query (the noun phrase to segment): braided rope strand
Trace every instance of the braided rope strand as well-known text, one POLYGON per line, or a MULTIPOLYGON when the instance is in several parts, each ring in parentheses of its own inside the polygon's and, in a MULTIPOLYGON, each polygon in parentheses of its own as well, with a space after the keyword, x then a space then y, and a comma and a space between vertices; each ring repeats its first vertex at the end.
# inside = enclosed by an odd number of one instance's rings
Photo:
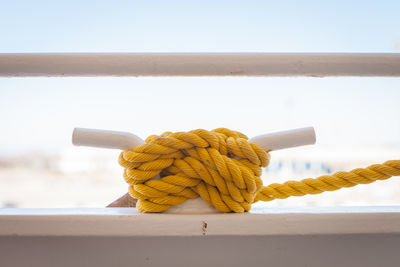
POLYGON ((383 164, 376 164, 363 169, 355 169, 349 172, 338 172, 330 176, 326 175, 313 179, 305 179, 301 181, 288 181, 282 184, 274 183, 263 187, 261 178, 262 168, 268 165, 270 158, 269 153, 252 143, 248 142, 248 138, 242 133, 224 128, 219 128, 211 131, 200 129, 187 132, 165 132, 159 136, 155 135, 150 136, 146 139, 146 143, 132 150, 125 150, 120 154, 119 163, 124 169, 124 179, 129 185, 129 194, 138 201, 136 205, 137 209, 142 212, 162 212, 189 199, 200 197, 221 212, 242 212, 249 211, 252 203, 259 201, 270 201, 276 199, 282 199, 292 196, 303 196, 307 194, 317 194, 327 191, 333 191, 345 187, 371 183, 377 180, 384 180, 394 176, 400 175, 400 160, 387 161, 383 164))
POLYGON ((365 168, 359 168, 346 172, 337 172, 331 175, 326 175, 315 178, 314 179, 310 178, 299 181, 288 181, 282 184, 274 183, 264 187, 262 189, 258 194, 255 200, 258 201, 271 201, 275 199, 284 199, 293 196, 303 196, 309 194, 319 194, 328 191, 334 191, 346 187, 352 187, 361 184, 368 184, 380 180, 386 180, 393 176, 400 176, 400 160, 391 160, 381 164, 375 164, 365 168))

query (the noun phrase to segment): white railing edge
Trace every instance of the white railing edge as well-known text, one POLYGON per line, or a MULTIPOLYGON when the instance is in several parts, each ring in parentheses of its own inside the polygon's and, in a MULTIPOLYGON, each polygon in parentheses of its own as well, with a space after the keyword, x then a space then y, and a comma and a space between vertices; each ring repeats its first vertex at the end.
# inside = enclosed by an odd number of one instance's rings
POLYGON ((135 77, 150 76, 243 76, 268 77, 400 77, 400 53, 12 53, 6 54, 2 53, 0 57, 0 77, 66 77, 131 76, 135 77))
POLYGON ((318 235, 341 234, 373 234, 377 233, 400 234, 400 206, 394 207, 327 207, 259 208, 250 213, 242 214, 218 214, 213 213, 195 214, 140 214, 133 208, 68 209, 0 209, 0 236, 202 236, 206 235, 213 236, 255 236, 278 235, 318 235))

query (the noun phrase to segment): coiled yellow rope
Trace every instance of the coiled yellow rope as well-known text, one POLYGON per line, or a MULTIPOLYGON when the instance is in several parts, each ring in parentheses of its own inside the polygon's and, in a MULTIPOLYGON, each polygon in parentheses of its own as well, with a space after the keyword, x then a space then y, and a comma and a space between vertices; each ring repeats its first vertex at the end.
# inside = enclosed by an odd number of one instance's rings
POLYGON ((120 165, 124 167, 124 177, 129 186, 129 192, 132 197, 138 199, 136 207, 140 212, 162 212, 189 199, 200 197, 220 211, 225 212, 242 212, 249 211, 252 203, 259 201, 270 201, 276 199, 282 199, 292 196, 302 196, 308 194, 317 194, 327 191, 332 191, 345 187, 350 187, 360 184, 366 184, 400 175, 400 160, 393 160, 346 172, 338 172, 332 175, 327 175, 312 179, 306 179, 299 181, 288 181, 282 184, 274 183, 264 187, 261 178, 262 168, 268 165, 270 158, 270 154, 254 144, 247 141, 247 137, 242 133, 224 128, 220 128, 210 131, 200 129, 187 132, 165 132, 161 136, 153 135, 147 138, 145 144, 134 149, 124 151, 120 154, 119 161, 120 165), (160 179, 151 179, 159 175, 160 179))

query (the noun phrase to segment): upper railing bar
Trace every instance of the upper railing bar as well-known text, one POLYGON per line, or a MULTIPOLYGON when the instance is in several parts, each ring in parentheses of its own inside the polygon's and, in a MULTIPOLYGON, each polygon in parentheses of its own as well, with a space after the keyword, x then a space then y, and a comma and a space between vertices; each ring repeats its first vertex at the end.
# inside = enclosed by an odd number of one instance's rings
POLYGON ((301 76, 310 77, 337 77, 342 76, 365 77, 400 77, 400 53, 63 53, 31 54, 0 54, 0 77, 38 77, 109 76, 234 76, 297 77, 301 76))

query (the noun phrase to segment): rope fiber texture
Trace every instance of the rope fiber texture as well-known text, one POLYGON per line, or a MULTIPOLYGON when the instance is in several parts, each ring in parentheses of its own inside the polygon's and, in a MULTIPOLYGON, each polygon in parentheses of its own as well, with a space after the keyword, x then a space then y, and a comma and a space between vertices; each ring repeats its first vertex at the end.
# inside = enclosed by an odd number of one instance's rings
POLYGON ((400 160, 391 160, 381 164, 375 164, 365 168, 359 168, 346 172, 339 172, 314 178, 304 179, 300 181, 288 181, 282 184, 276 183, 264 186, 260 177, 262 173, 262 167, 269 165, 270 155, 255 144, 248 142, 248 138, 242 133, 224 128, 219 128, 211 131, 200 129, 187 132, 166 132, 159 136, 155 135, 150 136, 146 139, 146 143, 131 150, 125 150, 120 154, 119 163, 124 169, 124 178, 129 185, 129 195, 138 200, 136 207, 141 212, 162 212, 189 199, 200 197, 221 212, 242 212, 249 211, 252 203, 259 201, 270 201, 276 199, 283 199, 293 196, 303 196, 309 194, 317 194, 327 191, 334 191, 344 187, 352 187, 358 184, 368 184, 378 180, 384 180, 394 176, 400 176, 400 160))

